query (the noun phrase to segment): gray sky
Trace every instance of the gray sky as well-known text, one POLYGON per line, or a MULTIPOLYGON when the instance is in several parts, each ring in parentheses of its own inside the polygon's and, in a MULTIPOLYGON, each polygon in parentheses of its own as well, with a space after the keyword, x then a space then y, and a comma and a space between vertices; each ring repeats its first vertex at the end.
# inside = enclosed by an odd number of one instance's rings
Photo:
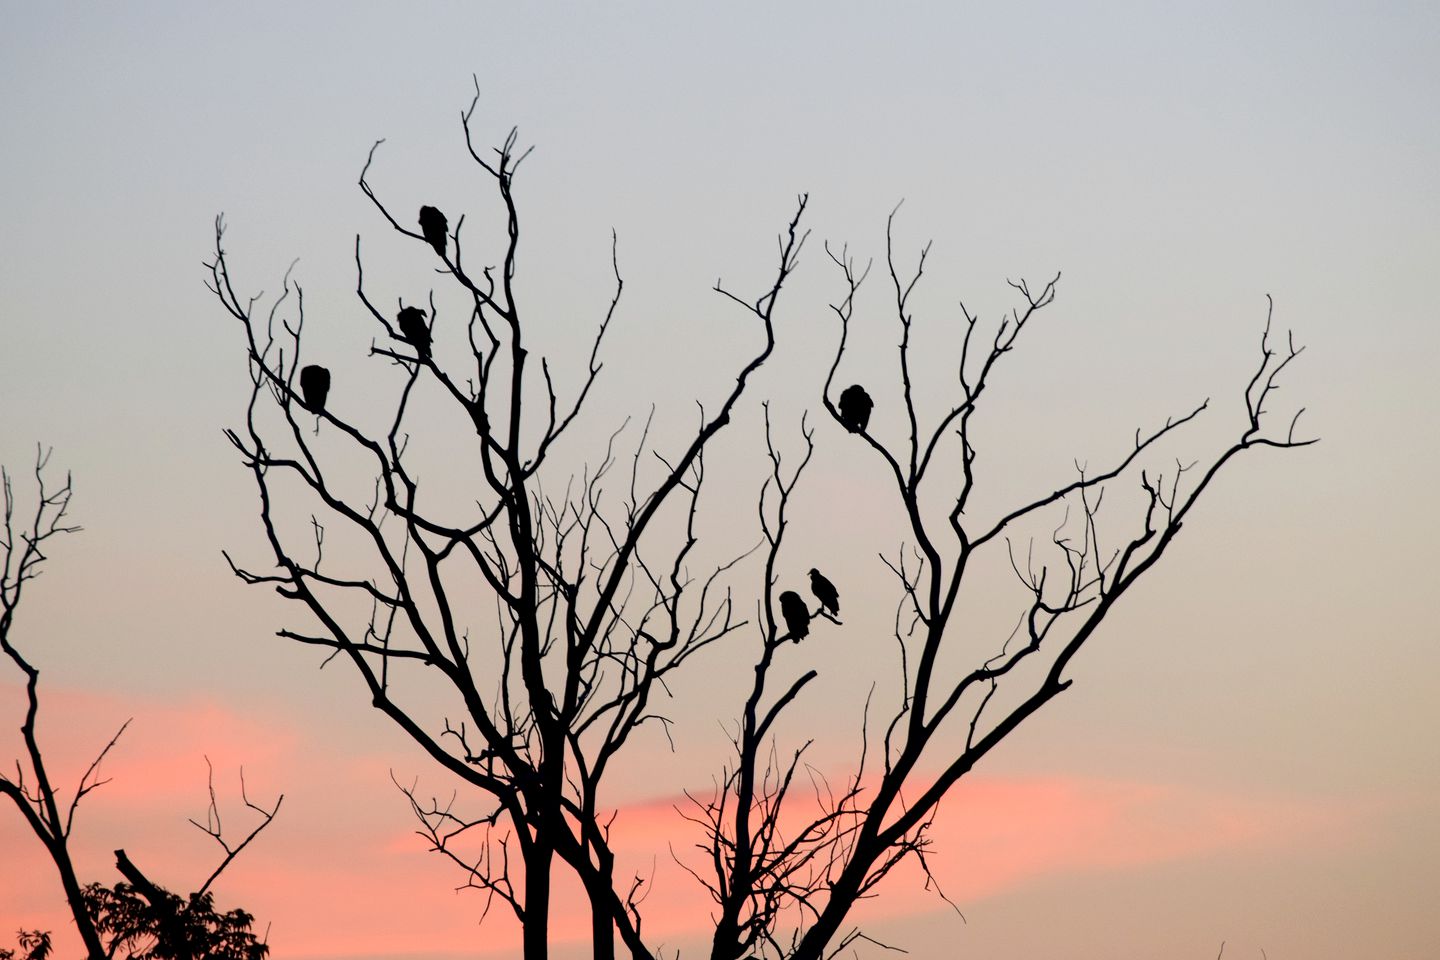
MULTIPOLYGON (((1197 512, 1171 555, 1076 667, 1077 684, 983 773, 1003 785, 1097 812, 1056 834, 1015 834, 1045 855, 1007 882, 973 882, 959 853, 949 862, 969 924, 902 889, 907 917, 884 916, 882 929, 920 957, 1209 957, 1225 938, 1236 956, 1418 958, 1440 952, 1428 891, 1437 888, 1436 630, 1426 607, 1435 536, 1437 318, 1429 283, 1440 248, 1440 84, 1435 6, 1054 4, 455 4, 5 5, 0 59, 0 462, 22 471, 40 440, 76 475, 82 536, 65 544, 25 613, 46 678, 84 719, 53 723, 73 756, 133 713, 131 778, 153 777, 143 758, 177 764, 174 790, 146 803, 98 795, 90 809, 97 874, 117 830, 178 851, 203 800, 203 752, 222 753, 289 798, 286 818, 233 876, 233 897, 262 917, 274 916, 277 956, 343 952, 322 921, 398 957, 399 925, 339 909, 300 932, 260 880, 381 839, 393 846, 353 867, 434 885, 435 956, 473 933, 474 904, 448 895, 455 879, 426 858, 384 773, 423 774, 423 762, 371 714, 352 677, 272 638, 286 611, 228 577, 219 549, 259 556, 252 487, 219 433, 241 416, 245 381, 240 335, 201 286, 216 213, 228 216, 227 250, 246 289, 271 291, 296 257, 318 348, 334 359, 337 395, 359 392, 370 333, 353 301, 353 236, 362 231, 380 282, 396 290, 414 255, 392 242, 354 184, 368 147, 384 136, 371 181, 399 209, 491 210, 465 158, 457 116, 479 77, 478 129, 497 142, 513 123, 536 149, 517 182, 526 230, 520 281, 541 342, 569 367, 605 302, 611 227, 628 285, 597 400, 596 428, 659 404, 682 424, 697 394, 714 396, 753 332, 709 290, 718 275, 740 290, 763 284, 796 193, 810 191, 812 243, 781 309, 780 351, 760 388, 793 417, 815 398, 836 335, 826 307, 838 289, 819 242, 848 243, 860 258, 882 255, 885 216, 901 198, 896 244, 905 259, 933 237, 930 276, 917 298, 938 371, 952 347, 957 298, 990 317, 1012 303, 1005 279, 1064 273, 1059 298, 995 389, 990 439, 997 497, 1069 479, 1070 463, 1122 451, 1133 429, 1214 395, 1214 423, 1195 434, 1197 449, 1223 435, 1255 356, 1267 295, 1308 350, 1281 393, 1325 440, 1319 447, 1239 462, 1197 512), (1093 831, 1116 856, 1069 848, 1074 832, 1093 831)), ((874 549, 893 541, 883 517, 847 516, 856 539, 837 549, 827 515, 877 478, 848 463, 842 435, 826 428, 800 542, 849 552, 834 566, 854 583, 875 575, 874 549)), ((640 803, 707 780, 721 750, 714 703, 695 692, 692 747, 674 758, 654 745, 660 780, 633 779, 616 803, 640 803)), ((861 618, 836 648, 833 688, 814 715, 836 719, 869 670, 861 618)), ((0 880, 0 932, 54 905, 0 880)), ((892 345, 879 284, 860 305, 878 352, 892 345)), ((0 818, 0 846, 38 864, 13 818, 0 818)), ((985 859, 957 817, 953 842, 995 871, 1023 857, 985 859)))

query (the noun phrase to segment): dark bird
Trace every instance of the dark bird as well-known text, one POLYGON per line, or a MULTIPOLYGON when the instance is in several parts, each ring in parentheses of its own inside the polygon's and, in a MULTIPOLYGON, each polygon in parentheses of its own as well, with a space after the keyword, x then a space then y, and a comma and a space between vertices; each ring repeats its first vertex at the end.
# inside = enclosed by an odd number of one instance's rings
POLYGON ((431 346, 431 333, 426 324, 424 311, 415 307, 403 307, 397 315, 397 325, 403 338, 415 347, 419 354, 423 357, 429 354, 431 346))
POLYGON ((419 211, 419 222, 424 239, 444 258, 446 252, 448 223, 445 215, 435 207, 429 206, 422 206, 419 211))
POLYGON ((818 598, 823 608, 833 615, 838 615, 839 609, 838 591, 831 581, 813 567, 809 572, 811 589, 812 593, 818 598))
POLYGON ((873 402, 869 395, 860 385, 856 384, 845 389, 840 395, 838 407, 842 422, 848 431, 854 433, 862 433, 866 430, 873 407, 873 402))
POLYGON ((328 369, 318 365, 307 365, 300 371, 300 383, 304 405, 317 414, 321 413, 324 409, 331 381, 331 375, 328 369))
POLYGON ((799 594, 792 591, 785 591, 780 594, 779 601, 781 612, 791 639, 796 642, 807 636, 809 631, 810 613, 804 601, 799 594))

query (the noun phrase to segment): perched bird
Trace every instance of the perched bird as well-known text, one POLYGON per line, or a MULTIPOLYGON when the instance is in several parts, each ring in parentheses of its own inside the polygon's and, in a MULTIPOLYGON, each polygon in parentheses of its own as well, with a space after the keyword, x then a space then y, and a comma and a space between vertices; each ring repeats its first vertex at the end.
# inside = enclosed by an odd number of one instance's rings
POLYGON ((809 631, 810 613, 803 599, 796 593, 792 591, 785 591, 780 594, 779 601, 781 612, 791 639, 796 642, 807 636, 809 631))
POLYGON ((862 433, 866 430, 873 407, 873 401, 865 390, 860 385, 856 384, 845 389, 840 395, 838 407, 842 422, 848 431, 854 433, 862 433))
POLYGON ((809 572, 811 589, 812 593, 818 598, 823 608, 833 615, 837 615, 839 611, 838 591, 831 581, 813 567, 809 572))
POLYGON ((428 205, 420 207, 419 214, 419 224, 425 240, 443 257, 446 253, 448 224, 445 215, 436 208, 428 205))
POLYGON ((403 307, 397 315, 397 325, 404 339, 415 347, 421 357, 429 355, 431 344, 431 336, 430 331, 425 322, 425 312, 419 308, 413 307, 403 307))
POLYGON ((318 365, 307 365, 300 371, 300 384, 304 405, 317 414, 323 412, 331 381, 331 375, 328 369, 318 365))

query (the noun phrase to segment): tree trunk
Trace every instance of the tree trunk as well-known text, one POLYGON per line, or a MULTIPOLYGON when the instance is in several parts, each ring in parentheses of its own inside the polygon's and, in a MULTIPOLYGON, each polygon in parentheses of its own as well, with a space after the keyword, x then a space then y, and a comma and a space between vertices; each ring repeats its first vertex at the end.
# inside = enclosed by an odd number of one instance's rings
POLYGON ((722 915, 717 925, 712 939, 711 960, 733 960, 741 955, 738 943, 738 925, 727 909, 722 915))
POLYGON ((847 914, 859 896, 860 882, 863 872, 851 869, 844 872, 831 890, 829 900, 813 924, 805 933, 790 960, 823 960, 828 945, 838 931, 847 914))
POLYGON ((548 960, 549 911, 551 896, 551 868, 554 852, 553 845, 537 836, 525 859, 525 920, 523 926, 523 960, 548 960))
POLYGON ((106 953, 98 933, 90 917, 82 890, 71 863, 68 851, 60 840, 57 849, 46 843, 60 874, 63 888, 74 920, 90 960, 106 960, 106 953))
POLYGON ((592 913, 592 944, 593 960, 615 960, 615 926, 605 900, 609 891, 597 891, 591 895, 592 913))

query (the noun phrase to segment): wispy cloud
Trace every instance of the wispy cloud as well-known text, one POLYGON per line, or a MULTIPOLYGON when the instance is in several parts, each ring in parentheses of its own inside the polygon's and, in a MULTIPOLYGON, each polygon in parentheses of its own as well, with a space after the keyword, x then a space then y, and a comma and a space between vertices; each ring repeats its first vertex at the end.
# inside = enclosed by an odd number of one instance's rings
MULTIPOLYGON (((226 879, 221 900, 248 908, 270 925, 276 955, 303 957, 437 957, 461 952, 512 953, 519 945, 519 927, 498 903, 483 928, 478 925, 483 899, 476 891, 454 892, 466 878, 405 827, 405 804, 386 781, 388 761, 372 754, 339 752, 283 719, 200 698, 178 703, 130 705, 80 691, 49 690, 46 698, 47 735, 68 784, 131 711, 140 717, 104 769, 112 782, 88 801, 76 836, 82 864, 95 878, 113 879, 110 850, 125 845, 158 876, 179 885, 202 876, 217 858, 213 843, 183 822, 187 816, 204 817, 206 755, 214 762, 222 812, 243 831, 236 772, 243 763, 256 800, 271 800, 281 788, 289 795, 279 820, 226 879)), ((1363 810, 1311 798, 1142 781, 1059 777, 976 778, 963 784, 944 805, 932 829, 931 867, 946 894, 962 906, 1051 878, 1107 871, 1142 871, 1151 865, 1236 851, 1275 851, 1354 841, 1363 810)), ((703 867, 699 832, 680 815, 690 802, 683 797, 661 796, 617 810, 613 831, 619 873, 644 876, 651 890, 644 904, 646 932, 668 940, 702 933, 713 906, 704 891, 675 863, 672 854, 703 867)), ((20 830, 17 817, 2 815, 0 834, 10 868, 0 871, 0 902, 7 904, 5 924, 69 928, 44 850, 20 830)), ((886 880, 891 893, 864 904, 866 920, 945 908, 939 898, 920 894, 924 878, 912 867, 886 880)), ((578 943, 588 938, 588 911, 578 888, 561 881, 553 910, 556 940, 578 943)), ((9 709, 12 690, 0 687, 0 708, 9 709)))

